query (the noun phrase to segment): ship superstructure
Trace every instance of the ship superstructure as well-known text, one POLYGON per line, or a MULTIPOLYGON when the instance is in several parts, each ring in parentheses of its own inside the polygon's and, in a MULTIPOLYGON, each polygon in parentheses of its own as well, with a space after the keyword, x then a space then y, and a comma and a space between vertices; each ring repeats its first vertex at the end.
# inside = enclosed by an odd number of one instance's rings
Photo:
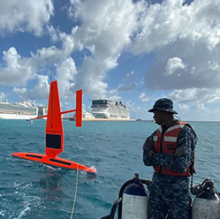
POLYGON ((38 109, 38 117, 47 115, 48 108, 46 107, 48 106, 39 106, 38 109))
POLYGON ((96 118, 116 119, 122 119, 129 120, 130 118, 130 111, 126 105, 124 105, 120 102, 116 102, 112 100, 106 99, 101 99, 99 100, 93 100, 92 103, 92 113, 95 117, 96 118))
POLYGON ((38 108, 34 106, 29 102, 25 101, 19 103, 1 102, 0 100, 0 119, 30 119, 38 116, 38 108))
MULTIPOLYGON (((83 122, 85 120, 91 120, 95 119, 95 118, 92 113, 88 112, 84 109, 82 109, 82 118, 83 122)), ((70 117, 69 120, 71 121, 75 121, 76 119, 76 114, 73 114, 73 117, 70 117)))

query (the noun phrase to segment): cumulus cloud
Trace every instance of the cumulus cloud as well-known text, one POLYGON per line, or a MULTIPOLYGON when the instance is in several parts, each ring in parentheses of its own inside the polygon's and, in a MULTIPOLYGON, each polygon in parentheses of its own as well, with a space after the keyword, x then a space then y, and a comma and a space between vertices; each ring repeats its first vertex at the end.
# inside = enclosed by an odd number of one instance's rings
POLYGON ((185 4, 181 1, 168 0, 161 3, 162 4, 147 5, 139 20, 139 30, 134 39, 134 43, 131 47, 132 54, 143 54, 155 51, 157 61, 147 72, 145 79, 145 84, 149 89, 164 90, 196 88, 200 89, 205 88, 210 89, 220 87, 220 77, 219 68, 220 62, 218 58, 220 55, 219 45, 220 41, 220 19, 219 15, 220 11, 220 4, 218 0, 209 1, 195 0, 189 5, 185 4))
POLYGON ((195 101, 199 99, 199 95, 201 94, 202 90, 200 90, 193 88, 193 89, 177 90, 176 90, 172 92, 171 91, 170 97, 174 100, 176 100, 180 102, 184 102, 195 101))
POLYGON ((35 72, 31 64, 29 59, 23 58, 18 54, 16 49, 14 47, 10 47, 8 51, 4 51, 3 54, 3 59, 5 63, 5 67, 1 68, 0 71, 0 84, 9 85, 20 86, 25 85, 27 81, 34 78, 35 76, 35 72))
POLYGON ((77 73, 75 63, 73 59, 69 57, 58 66, 56 70, 56 78, 58 82, 59 88, 60 98, 63 100, 71 98, 73 98, 73 92, 70 90, 72 89, 74 85, 74 81, 76 73, 77 73))
POLYGON ((40 100, 44 99, 42 100, 48 99, 49 93, 49 87, 48 76, 46 75, 38 75, 38 81, 35 87, 28 92, 27 97, 28 99, 35 100, 40 100))
POLYGON ((13 33, 17 31, 23 32, 25 31, 32 32, 37 36, 38 36, 42 35, 44 30, 44 26, 48 23, 53 13, 54 8, 51 0, 31 0, 33 1, 25 0, 19 1, 19 3, 15 0, 12 0, 8 1, 1 1, 0 14, 0 35, 4 35, 7 33, 13 33))
POLYGON ((39 68, 39 67, 44 66, 53 66, 55 62, 56 63, 62 61, 65 57, 61 50, 54 46, 51 46, 47 48, 44 47, 40 49, 38 49, 36 53, 31 53, 32 58, 31 60, 33 65, 39 68))
POLYGON ((220 102, 220 90, 219 88, 215 89, 210 89, 202 88, 204 89, 191 88, 193 89, 176 90, 170 93, 169 96, 172 99, 178 102, 179 103, 189 102, 194 103, 216 103, 220 102))
POLYGON ((43 100, 48 100, 49 92, 49 83, 48 81, 49 79, 47 75, 38 75, 37 78, 36 84, 33 88, 33 89, 28 90, 28 89, 24 87, 18 88, 20 87, 15 87, 13 88, 13 92, 17 94, 19 96, 20 100, 28 100, 33 101, 38 100, 42 101, 43 100))
POLYGON ((81 71, 76 78, 76 84, 80 84, 86 86, 86 92, 94 94, 94 90, 98 94, 105 94, 107 86, 103 81, 106 76, 106 72, 114 68, 118 65, 117 61, 125 47, 131 43, 130 37, 136 27, 136 4, 134 4, 129 0, 122 0, 112 1, 104 0, 100 2, 90 0, 86 1, 76 1, 72 0, 69 12, 71 18, 75 20, 80 20, 81 25, 78 27, 73 29, 72 34, 74 38, 75 46, 80 50, 90 51, 89 52, 93 57, 85 57, 83 63, 81 71), (91 6, 94 10, 90 10, 91 6))
POLYGON ((94 58, 90 57, 85 57, 83 61, 82 67, 78 69, 78 72, 75 78, 75 82, 74 86, 71 90, 74 92, 77 90, 82 88, 84 93, 86 94, 90 94, 92 98, 99 98, 103 96, 106 96, 108 84, 104 82, 103 81, 104 78, 106 74, 104 70, 102 65, 95 61, 94 58))
MULTIPOLYGON (((133 55, 140 56, 153 53, 155 57, 155 63, 150 66, 143 67, 143 72, 147 72, 145 78, 141 79, 141 86, 145 85, 146 90, 156 90, 170 92, 169 96, 179 103, 179 107, 186 110, 188 102, 197 104, 201 108, 206 107, 205 103, 215 103, 220 101, 220 93, 219 89, 220 83, 220 52, 219 48, 220 42, 220 5, 219 0, 206 1, 202 0, 194 0, 188 5, 182 0, 167 0, 160 3, 151 4, 146 1, 118 0, 109 0, 98 1, 90 0, 84 1, 70 0, 69 17, 74 21, 72 29, 69 33, 62 32, 49 24, 54 8, 51 0, 43 0, 23 1, 18 3, 14 0, 3 2, 0 11, 0 35, 11 33, 28 31, 40 37, 46 29, 52 41, 58 43, 39 48, 36 52, 32 52, 30 58, 24 58, 13 46, 3 53, 3 64, 0 69, 0 84, 16 86, 13 91, 20 95, 29 94, 29 98, 48 98, 48 76, 43 75, 52 65, 58 80, 63 99, 71 97, 77 89, 81 89, 93 99, 112 95, 118 98, 118 92, 135 90, 138 86, 136 82, 127 85, 120 81, 121 85, 112 91, 108 84, 108 73, 118 65, 118 60, 122 54, 129 52, 133 55), (30 92, 25 92, 27 82, 33 78, 37 79, 37 84, 30 92), (77 61, 73 58, 76 53, 77 61), (36 73, 43 74, 36 77, 36 73)), ((149 100, 144 92, 138 97, 144 102, 149 100)), ((134 74, 133 70, 125 76, 129 80, 134 74)))
POLYGON ((186 67, 186 66, 182 61, 180 58, 176 57, 172 58, 171 57, 168 61, 166 66, 165 67, 165 74, 169 76, 170 75, 174 74, 176 70, 181 69, 185 69, 186 67))

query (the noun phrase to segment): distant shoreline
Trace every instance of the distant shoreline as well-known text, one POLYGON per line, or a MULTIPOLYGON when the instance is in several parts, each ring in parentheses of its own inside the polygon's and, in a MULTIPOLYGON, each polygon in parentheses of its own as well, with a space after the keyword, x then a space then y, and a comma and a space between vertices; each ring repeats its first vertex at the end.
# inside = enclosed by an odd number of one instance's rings
MULTIPOLYGON (((96 119, 92 118, 94 119, 83 118, 82 121, 129 121, 144 122, 152 122, 153 124, 153 120, 146 120, 142 119, 144 120, 140 119, 142 120, 136 119, 106 119, 102 118, 104 119, 100 118, 98 120, 98 118, 96 119)), ((188 123, 194 122, 198 123, 203 122, 208 122, 219 123, 220 121, 199 121, 185 120, 181 120, 183 121, 190 122, 188 123)), ((66 120, 72 119, 70 118, 62 118, 66 120)), ((70 120, 73 121, 75 120, 70 120)))
MULTIPOLYGON (((137 119, 113 119, 99 118, 83 118, 82 121, 137 121, 137 119)), ((65 118, 63 119, 68 119, 70 121, 76 121, 74 119, 70 118, 65 118)))

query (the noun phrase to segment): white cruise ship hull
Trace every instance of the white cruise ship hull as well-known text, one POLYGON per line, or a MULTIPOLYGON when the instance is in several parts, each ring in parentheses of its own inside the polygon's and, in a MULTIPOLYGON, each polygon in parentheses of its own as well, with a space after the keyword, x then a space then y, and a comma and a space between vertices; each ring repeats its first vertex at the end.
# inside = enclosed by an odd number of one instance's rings
POLYGON ((17 104, 4 102, 0 102, 0 119, 21 119, 25 120, 37 117, 38 113, 38 108, 29 104, 28 106, 27 102, 22 104, 17 104))
POLYGON ((100 107, 93 108, 92 113, 96 118, 100 118, 113 119, 118 120, 116 119, 122 120, 120 119, 129 120, 130 118, 130 113, 128 109, 123 109, 123 111, 122 112, 121 107, 113 106, 112 106, 104 108, 100 107))
POLYGON ((127 106, 122 104, 122 102, 119 102, 119 103, 112 100, 105 99, 101 99, 99 100, 93 100, 92 103, 92 113, 95 118, 99 119, 103 119, 120 120, 130 120, 130 111, 127 106))
POLYGON ((14 114, 1 114, 0 112, 0 119, 19 119, 23 120, 21 119, 26 120, 31 119, 37 117, 37 115, 22 115, 16 114, 18 115, 14 114))

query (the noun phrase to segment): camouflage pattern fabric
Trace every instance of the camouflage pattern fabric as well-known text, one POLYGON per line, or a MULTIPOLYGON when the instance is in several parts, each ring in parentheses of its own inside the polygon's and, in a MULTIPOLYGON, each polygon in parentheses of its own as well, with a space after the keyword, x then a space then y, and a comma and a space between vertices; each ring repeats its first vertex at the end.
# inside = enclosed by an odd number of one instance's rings
POLYGON ((191 200, 189 190, 189 177, 177 177, 159 174, 155 173, 152 180, 150 187, 149 199, 148 206, 148 219, 165 219, 168 212, 169 216, 169 219, 189 219, 189 215, 191 200))
MULTIPOLYGON (((169 214, 169 219, 189 219, 190 202, 189 181, 189 177, 177 176, 172 176, 154 173, 152 181, 150 187, 149 204, 148 209, 148 219, 165 219, 168 212, 169 214)), ((153 153, 151 157, 148 153, 154 149, 153 144, 153 136, 155 132, 149 137, 146 140, 143 146, 143 161, 146 166, 160 165, 170 169, 170 170, 178 172, 184 172, 192 161, 193 155, 197 141, 197 137, 195 135, 193 130, 187 126, 184 126, 180 133, 178 137, 175 154, 174 158, 173 156, 157 153, 153 153)))
POLYGON ((173 104, 172 100, 171 100, 167 98, 162 98, 158 100, 157 100, 154 105, 152 109, 148 110, 148 112, 154 112, 156 110, 160 110, 172 113, 173 114, 179 114, 174 110, 173 109, 173 104))

